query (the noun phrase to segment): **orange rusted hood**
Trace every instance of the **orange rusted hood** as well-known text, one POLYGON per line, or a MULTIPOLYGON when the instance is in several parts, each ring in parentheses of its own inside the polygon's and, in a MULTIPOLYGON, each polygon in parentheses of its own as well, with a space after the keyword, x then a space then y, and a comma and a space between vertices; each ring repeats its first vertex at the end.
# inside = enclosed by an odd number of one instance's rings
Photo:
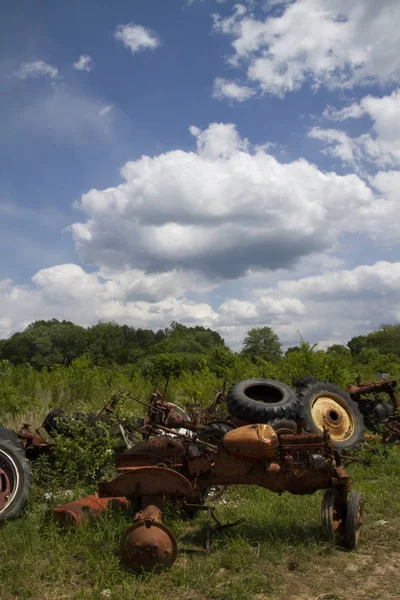
POLYGON ((238 455, 249 458, 270 460, 275 457, 276 449, 279 445, 279 441, 276 433, 270 425, 266 424, 254 424, 240 427, 231 431, 225 435, 222 442, 223 446, 228 453, 238 455))

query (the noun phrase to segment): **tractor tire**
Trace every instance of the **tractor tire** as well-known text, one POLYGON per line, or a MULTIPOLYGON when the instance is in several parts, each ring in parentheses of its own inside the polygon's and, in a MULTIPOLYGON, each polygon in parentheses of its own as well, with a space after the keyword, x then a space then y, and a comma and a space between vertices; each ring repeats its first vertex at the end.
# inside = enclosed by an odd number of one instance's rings
POLYGON ((357 404, 350 398, 349 394, 336 385, 320 381, 303 386, 299 391, 300 405, 299 414, 304 430, 311 433, 320 433, 327 429, 339 453, 353 449, 362 443, 364 439, 364 421, 357 404))
POLYGON ((255 378, 240 381, 232 385, 228 393, 227 400, 227 405, 229 413, 236 418, 245 420, 250 423, 267 423, 278 418, 291 419, 296 418, 299 400, 295 391, 287 385, 277 380, 271 379, 255 378))
POLYGON ((65 435, 68 428, 65 417, 65 412, 61 409, 55 409, 48 413, 42 425, 45 430, 49 436, 53 438, 59 434, 65 435))
POLYGON ((351 491, 348 496, 347 505, 347 511, 345 523, 344 544, 350 550, 354 549, 358 544, 360 537, 360 529, 363 522, 364 502, 361 492, 351 491))
POLYGON ((273 429, 274 429, 278 436, 280 435, 293 434, 297 434, 297 429, 298 425, 297 425, 296 421, 287 419, 277 419, 269 423, 273 429))
MULTIPOLYGON (((19 444, 15 444, 11 439, 0 437, 0 523, 14 519, 20 516, 28 501, 32 484, 32 475, 29 463, 25 456, 24 452, 19 444)), ((0 431, 3 432, 3 427, 0 431)))
POLYGON ((15 444, 17 446, 21 448, 22 448, 22 444, 20 439, 16 433, 10 429, 6 428, 0 424, 0 441, 3 440, 8 440, 15 444))
POLYGON ((292 385, 297 388, 301 388, 307 385, 318 382, 320 380, 319 379, 313 376, 305 376, 303 377, 297 378, 292 381, 292 385))
POLYGON ((198 438, 203 441, 211 443, 218 444, 222 439, 225 435, 235 428, 234 426, 227 423, 215 422, 207 425, 201 430, 198 433, 198 438))

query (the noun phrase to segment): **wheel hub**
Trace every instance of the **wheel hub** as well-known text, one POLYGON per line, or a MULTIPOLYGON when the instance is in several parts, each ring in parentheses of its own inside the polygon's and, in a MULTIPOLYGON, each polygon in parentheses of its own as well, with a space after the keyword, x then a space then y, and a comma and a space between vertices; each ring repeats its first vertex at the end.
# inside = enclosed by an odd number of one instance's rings
POLYGON ((0 511, 6 507, 10 497, 11 491, 11 484, 9 478, 7 474, 4 470, 0 468, 0 511))
POLYGON ((354 421, 350 410, 347 405, 338 398, 331 396, 327 393, 323 393, 314 399, 311 412, 313 421, 320 430, 326 429, 330 432, 331 437, 334 442, 343 441, 351 437, 354 431, 354 421))

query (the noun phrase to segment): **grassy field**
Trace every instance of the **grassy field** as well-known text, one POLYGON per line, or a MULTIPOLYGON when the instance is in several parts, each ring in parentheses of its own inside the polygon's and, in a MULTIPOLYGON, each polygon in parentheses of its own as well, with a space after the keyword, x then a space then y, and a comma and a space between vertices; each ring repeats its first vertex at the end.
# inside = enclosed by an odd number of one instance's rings
MULTIPOLYGON (((132 520, 132 515, 110 514, 79 529, 66 533, 58 530, 48 517, 49 507, 57 503, 57 499, 46 500, 43 490, 36 488, 27 512, 21 519, 0 528, 0 600, 118 600, 122 598, 126 600, 262 600, 266 598, 292 600, 389 600, 400 597, 400 576, 398 568, 400 560, 400 447, 391 447, 386 456, 381 452, 372 456, 370 467, 354 464, 349 467, 355 489, 365 494, 366 512, 361 542, 357 550, 351 553, 335 547, 323 539, 320 523, 320 504, 322 492, 308 497, 278 496, 261 489, 239 487, 231 488, 217 505, 217 516, 224 522, 244 517, 246 522, 226 532, 217 539, 210 555, 180 553, 172 570, 161 574, 133 575, 119 567, 118 550, 121 533, 132 520)), ((204 522, 203 514, 190 521, 184 521, 169 513, 167 523, 174 532, 180 546, 201 545, 204 522)))

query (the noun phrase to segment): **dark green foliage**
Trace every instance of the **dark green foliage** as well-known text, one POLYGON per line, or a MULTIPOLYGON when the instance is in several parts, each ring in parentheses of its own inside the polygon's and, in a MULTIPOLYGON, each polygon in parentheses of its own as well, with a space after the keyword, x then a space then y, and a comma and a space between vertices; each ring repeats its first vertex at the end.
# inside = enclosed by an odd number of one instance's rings
POLYGON ((285 355, 286 356, 292 352, 298 352, 300 350, 300 346, 292 346, 294 347, 290 347, 286 350, 285 355))
POLYGON ((366 344, 366 336, 354 336, 347 344, 347 345, 350 351, 353 356, 357 356, 360 353, 362 349, 366 344))
POLYGON ((155 332, 149 329, 137 329, 112 322, 102 322, 86 329, 67 321, 60 322, 55 319, 47 321, 38 321, 28 326, 25 331, 17 333, 7 340, 0 340, 0 359, 5 359, 15 365, 28 363, 38 369, 51 368, 57 365, 68 366, 73 360, 87 355, 92 365, 101 366, 154 363, 150 356, 173 354, 179 354, 185 369, 196 369, 201 359, 207 359, 218 346, 224 347, 224 341, 218 333, 200 326, 189 327, 173 322, 169 328, 155 332))
POLYGON ((394 324, 383 324, 376 330, 364 336, 357 336, 351 339, 347 344, 352 354, 355 356, 359 355, 365 348, 377 350, 382 355, 392 355, 400 359, 400 323, 396 323, 394 324))
POLYGON ((327 353, 330 354, 336 354, 344 356, 349 356, 350 352, 350 351, 346 346, 338 344, 333 344, 333 345, 327 348, 327 353))
POLYGON ((75 359, 82 355, 88 345, 87 330, 68 321, 59 322, 56 318, 49 321, 37 321, 28 326, 24 332, 14 334, 9 340, 4 340, 0 348, 1 358, 6 359, 15 364, 29 363, 37 368, 50 367, 56 364, 69 365, 75 359))
POLYGON ((366 346, 378 350, 380 354, 389 355, 393 355, 400 359, 400 322, 395 324, 382 324, 377 330, 370 333, 366 336, 366 346))
POLYGON ((114 473, 115 451, 121 440, 120 436, 113 435, 116 423, 111 422, 103 423, 99 421, 94 425, 90 427, 72 418, 67 422, 70 432, 69 436, 59 435, 55 436, 54 440, 57 444, 57 451, 52 455, 44 455, 34 462, 34 472, 36 485, 42 486, 49 490, 79 486, 83 491, 96 491, 98 481, 114 473))
POLYGON ((254 362, 259 358, 271 362, 275 362, 282 357, 282 347, 278 336, 270 327, 266 326, 261 328, 254 328, 249 330, 244 340, 242 354, 250 358, 254 362))

